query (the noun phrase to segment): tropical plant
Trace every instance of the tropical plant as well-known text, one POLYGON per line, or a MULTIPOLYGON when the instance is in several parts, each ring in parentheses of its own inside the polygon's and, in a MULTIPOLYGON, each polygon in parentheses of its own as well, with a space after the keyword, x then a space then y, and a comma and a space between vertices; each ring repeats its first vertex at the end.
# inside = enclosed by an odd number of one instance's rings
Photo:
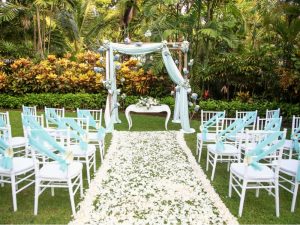
POLYGON ((78 61, 76 62, 70 60, 70 54, 68 54, 63 58, 57 58, 53 55, 48 55, 47 59, 43 60, 36 64, 31 60, 23 58, 16 60, 9 66, 11 70, 9 73, 5 72, 5 64, 1 62, 0 71, 0 89, 2 93, 4 92, 16 94, 33 93, 46 93, 50 92, 55 93, 74 93, 79 92, 98 93, 103 91, 102 85, 103 75, 99 73, 95 73, 93 68, 96 66, 105 66, 100 63, 100 55, 90 52, 85 52, 87 53, 77 55, 78 61))
POLYGON ((129 95, 141 95, 158 96, 162 96, 170 92, 172 85, 168 78, 167 79, 165 74, 155 74, 151 68, 151 67, 146 66, 146 62, 144 66, 137 58, 132 58, 122 63, 121 68, 118 72, 118 78, 121 85, 123 85, 123 90, 129 95), (125 82, 121 82, 122 79, 125 82))

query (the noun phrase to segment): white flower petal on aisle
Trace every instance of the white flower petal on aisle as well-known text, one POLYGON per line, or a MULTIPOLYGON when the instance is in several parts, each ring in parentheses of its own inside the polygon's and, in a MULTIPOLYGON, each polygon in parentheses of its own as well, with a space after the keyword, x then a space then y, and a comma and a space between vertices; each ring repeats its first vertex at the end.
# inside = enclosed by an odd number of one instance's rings
POLYGON ((84 200, 80 204, 80 209, 71 224, 148 224, 176 223, 189 224, 238 224, 237 219, 231 214, 213 188, 203 172, 195 160, 190 150, 186 144, 182 133, 174 131, 144 132, 124 132, 114 131, 112 141, 106 159, 90 185, 90 189, 86 192, 84 200))

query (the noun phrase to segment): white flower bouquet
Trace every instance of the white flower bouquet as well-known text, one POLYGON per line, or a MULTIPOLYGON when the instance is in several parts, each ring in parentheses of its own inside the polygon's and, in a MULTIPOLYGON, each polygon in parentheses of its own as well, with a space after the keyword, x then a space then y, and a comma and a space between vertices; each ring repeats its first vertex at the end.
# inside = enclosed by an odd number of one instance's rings
POLYGON ((151 106, 156 106, 160 105, 160 104, 159 100, 156 99, 152 97, 141 97, 136 104, 137 106, 142 107, 147 107, 148 110, 151 106))

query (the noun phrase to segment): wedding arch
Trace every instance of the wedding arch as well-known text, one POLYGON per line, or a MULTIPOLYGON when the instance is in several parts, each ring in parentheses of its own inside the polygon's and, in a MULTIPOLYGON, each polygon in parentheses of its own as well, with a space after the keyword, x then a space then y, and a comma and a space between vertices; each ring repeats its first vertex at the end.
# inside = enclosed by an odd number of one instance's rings
MULTIPOLYGON (((126 44, 106 42, 104 44, 103 49, 106 50, 106 82, 109 82, 108 94, 106 102, 105 112, 104 116, 106 127, 107 132, 112 132, 114 129, 114 124, 121 122, 119 118, 118 109, 118 94, 116 82, 116 68, 115 57, 114 53, 117 52, 128 55, 143 55, 148 54, 154 52, 161 52, 163 61, 169 75, 172 81, 177 85, 176 92, 176 97, 174 111, 174 118, 173 122, 181 123, 181 131, 187 133, 192 133, 196 131, 190 127, 189 115, 188 106, 188 92, 190 92, 190 88, 189 84, 188 79, 184 78, 180 72, 177 66, 172 57, 166 41, 164 41, 160 43, 141 43, 141 42, 126 44)), ((187 53, 189 45, 187 41, 182 42, 180 47, 183 52, 187 53)))

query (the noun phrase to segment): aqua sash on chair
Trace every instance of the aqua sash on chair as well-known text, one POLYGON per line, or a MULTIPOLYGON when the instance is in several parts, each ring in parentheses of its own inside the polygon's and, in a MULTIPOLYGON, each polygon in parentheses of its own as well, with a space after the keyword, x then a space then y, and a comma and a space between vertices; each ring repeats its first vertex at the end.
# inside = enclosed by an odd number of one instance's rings
POLYGON ((228 138, 232 138, 237 135, 236 134, 244 129, 244 123, 243 119, 237 119, 232 123, 224 130, 217 134, 217 138, 216 147, 217 150, 222 152, 224 149, 224 145, 223 141, 224 141, 228 138))
POLYGON ((271 117, 272 118, 279 118, 280 117, 279 113, 279 109, 275 111, 274 111, 271 117))
POLYGON ((56 125, 60 124, 59 123, 60 118, 57 114, 54 108, 47 108, 47 112, 45 114, 47 120, 56 125))
POLYGON ((78 116, 76 117, 81 118, 88 118, 89 124, 89 126, 94 127, 92 128, 98 129, 97 124, 97 123, 91 114, 89 110, 85 110, 79 109, 77 110, 78 116))
POLYGON ((1 137, 0 139, 0 167, 4 168, 5 169, 11 169, 12 167, 13 149, 9 147, 9 146, 1 137), (2 158, 1 156, 2 154, 2 158))
POLYGON ((97 131, 97 136, 100 140, 104 140, 104 139, 106 135, 106 130, 105 128, 101 126, 99 127, 97 124, 97 123, 91 114, 89 110, 78 109, 77 114, 78 112, 78 118, 84 117, 82 118, 88 118, 89 123, 89 127, 90 126, 96 129, 97 131))
POLYGON ((281 118, 269 118, 271 119, 266 119, 266 123, 264 129, 266 131, 280 131, 281 123, 281 118))
POLYGON ((36 118, 36 116, 30 115, 23 115, 22 120, 23 125, 28 128, 33 129, 43 129, 43 128, 39 123, 36 118))
POLYGON ((257 114, 256 110, 255 112, 247 112, 243 118, 242 119, 244 124, 244 128, 245 127, 256 121, 257 114))
POLYGON ((57 161, 60 165, 61 170, 65 171, 68 165, 69 161, 72 161, 73 157, 71 153, 67 151, 64 147, 57 143, 57 142, 53 137, 48 134, 48 132, 43 129, 34 129, 29 131, 29 142, 30 146, 34 148, 37 151, 45 155, 53 160, 57 161), (51 149, 50 151, 49 146, 53 147, 54 149, 60 151, 61 155, 54 153, 51 149))
POLYGON ((36 107, 23 106, 23 114, 26 115, 31 115, 35 116, 34 112, 35 108, 36 107))
POLYGON ((88 145, 87 141, 87 135, 88 135, 82 127, 72 118, 61 118, 59 121, 58 128, 61 129, 65 129, 69 128, 71 129, 70 136, 72 138, 78 141, 79 141, 80 148, 83 150, 87 150, 88 145))
POLYGON ((217 121, 219 118, 223 118, 225 117, 225 113, 223 112, 219 112, 217 113, 203 124, 200 128, 201 134, 202 132, 202 137, 203 141, 206 141, 207 139, 208 128, 212 127, 212 126, 216 125, 217 121))
POLYGON ((0 127, 6 127, 7 125, 5 121, 1 116, 0 118, 0 127))
MULTIPOLYGON (((298 156, 298 160, 300 161, 300 142, 299 144, 300 138, 300 127, 294 129, 293 136, 291 138, 292 140, 293 150, 297 152, 298 156)), ((298 168, 297 177, 297 181, 300 182, 300 164, 298 161, 298 168)))
POLYGON ((283 146, 285 142, 285 138, 283 138, 284 133, 280 131, 274 131, 266 136, 263 140, 259 142, 253 150, 247 152, 245 156, 246 162, 249 165, 255 168, 256 169, 260 170, 261 168, 259 161, 264 158, 268 155, 272 154, 277 151, 277 149, 283 146), (273 143, 275 143, 273 145, 269 146, 269 145, 273 143), (280 140, 276 142, 273 142, 277 140, 280 140), (265 149, 268 148, 267 150, 265 149))

